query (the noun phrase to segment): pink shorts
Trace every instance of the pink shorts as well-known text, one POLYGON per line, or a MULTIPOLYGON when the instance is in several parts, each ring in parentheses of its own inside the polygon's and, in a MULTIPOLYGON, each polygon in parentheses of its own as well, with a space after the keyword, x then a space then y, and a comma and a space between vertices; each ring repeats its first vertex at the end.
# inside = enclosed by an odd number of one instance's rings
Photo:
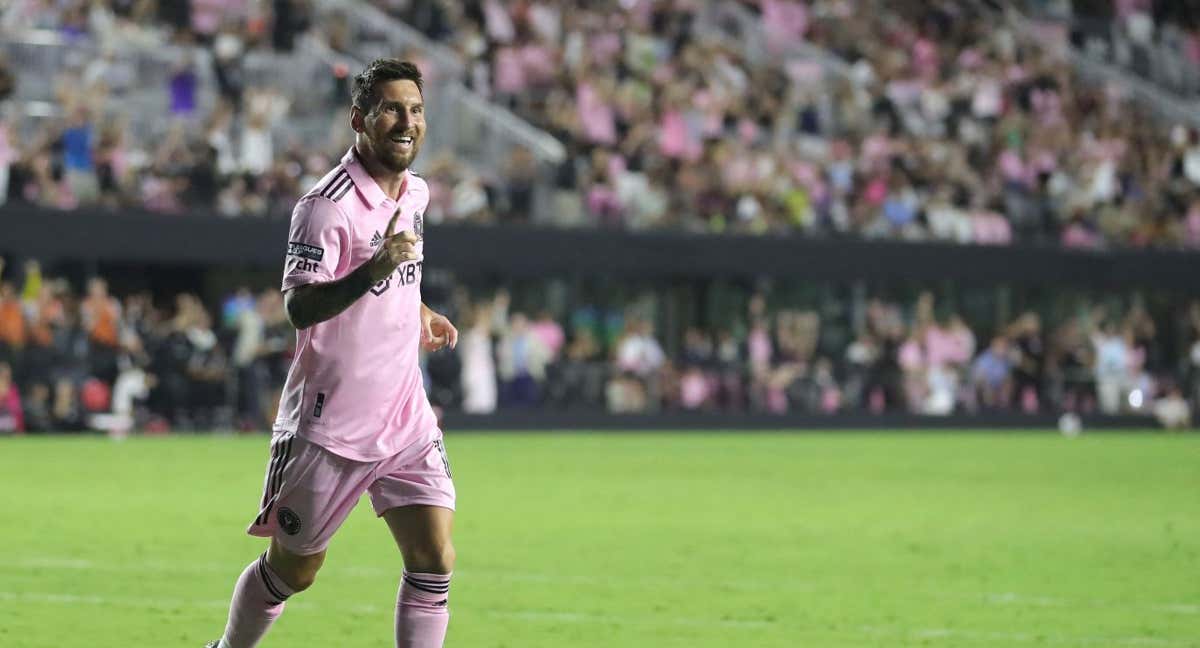
POLYGON ((413 505, 432 505, 454 510, 456 493, 441 436, 414 444, 395 456, 376 462, 361 462, 347 459, 291 433, 276 433, 271 442, 271 460, 268 466, 259 513, 247 531, 250 535, 274 538, 289 551, 303 556, 325 550, 331 538, 357 504, 363 493, 368 492, 376 515, 381 515, 392 508, 413 505))

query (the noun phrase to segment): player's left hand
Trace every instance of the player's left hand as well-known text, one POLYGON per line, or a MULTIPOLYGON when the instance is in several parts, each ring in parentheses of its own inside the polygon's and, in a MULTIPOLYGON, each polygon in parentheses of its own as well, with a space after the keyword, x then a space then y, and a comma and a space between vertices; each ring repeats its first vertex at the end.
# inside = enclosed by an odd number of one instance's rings
POLYGON ((447 346, 453 349, 457 345, 458 331, 446 317, 423 306, 421 313, 422 334, 421 343, 422 348, 427 351, 435 351, 447 346))

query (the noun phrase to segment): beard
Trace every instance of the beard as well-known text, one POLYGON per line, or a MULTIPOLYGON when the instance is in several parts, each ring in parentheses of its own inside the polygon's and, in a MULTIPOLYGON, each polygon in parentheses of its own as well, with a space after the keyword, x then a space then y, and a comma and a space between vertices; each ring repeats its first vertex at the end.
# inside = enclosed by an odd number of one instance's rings
POLYGON ((414 136, 412 144, 407 152, 397 149, 391 139, 391 134, 389 133, 377 138, 373 138, 372 145, 376 158, 385 169, 395 173, 402 173, 412 164, 420 150, 421 140, 414 136))

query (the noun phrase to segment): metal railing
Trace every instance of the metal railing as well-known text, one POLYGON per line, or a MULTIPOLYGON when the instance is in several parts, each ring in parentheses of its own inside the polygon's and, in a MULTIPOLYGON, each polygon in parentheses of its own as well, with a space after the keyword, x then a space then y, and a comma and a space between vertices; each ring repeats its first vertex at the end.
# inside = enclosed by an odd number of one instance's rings
MULTIPOLYGON (((1066 57, 1081 77, 1090 82, 1115 84, 1127 90, 1133 98, 1167 120, 1200 128, 1200 104, 1195 101, 1184 100, 1153 83, 1116 65, 1103 62, 1072 47, 1067 47, 1066 57)), ((701 25, 715 33, 723 33, 749 60, 761 62, 774 55, 766 51, 766 39, 761 18, 743 6, 735 3, 709 3, 701 14, 701 25)), ((787 60, 807 60, 821 63, 827 75, 843 76, 849 72, 849 66, 845 61, 825 50, 803 41, 789 43, 782 59, 787 60)), ((1018 38, 1034 43, 1037 23, 1012 7, 1003 12, 977 0, 974 5, 982 11, 1010 25, 1018 38)))
MULTIPOLYGON (((240 64, 247 88, 273 89, 288 99, 287 115, 274 128, 278 149, 297 142, 329 152, 352 141, 352 133, 337 124, 348 117, 350 79, 372 56, 395 56, 415 47, 428 64, 426 98, 431 110, 424 160, 433 160, 440 151, 449 150, 494 181, 502 181, 514 150, 524 149, 545 169, 566 160, 566 149, 557 139, 468 89, 460 81, 464 68, 453 52, 363 3, 333 2, 331 11, 344 11, 368 37, 354 40, 361 50, 351 54, 334 51, 322 38, 307 34, 292 53, 255 50, 245 53, 240 64)), ((162 136, 176 124, 169 111, 169 82, 182 65, 188 65, 196 78, 197 115, 207 115, 220 100, 210 51, 167 44, 149 47, 133 43, 100 43, 88 38, 68 40, 54 30, 22 30, 0 37, 0 47, 18 74, 18 86, 9 117, 21 132, 39 132, 65 114, 56 100, 55 79, 81 77, 90 63, 102 58, 127 70, 132 83, 121 91, 109 95, 106 105, 88 105, 105 119, 126 117, 131 137, 146 144, 162 136)), ((536 174, 533 219, 543 221, 550 204, 550 172, 536 174)))
MULTIPOLYGON (((353 48, 354 70, 361 69, 366 61, 382 57, 411 57, 424 62, 425 96, 430 116, 426 146, 434 151, 449 148, 471 166, 482 167, 487 175, 506 169, 515 150, 524 148, 544 170, 567 160, 566 148, 556 138, 526 121, 507 108, 489 100, 465 87, 466 66, 457 53, 389 15, 367 2, 348 0, 318 0, 317 5, 327 14, 338 14, 348 20, 355 36, 353 48)), ((550 182, 551 173, 538 173, 534 188, 534 220, 548 221, 550 182)))
POLYGON ((20 29, 12 33, 2 33, 0 49, 16 73, 17 86, 12 98, 18 127, 30 131, 43 125, 46 120, 63 116, 63 107, 59 103, 59 83, 81 83, 93 64, 103 63, 105 67, 121 71, 129 83, 118 87, 109 87, 106 103, 99 104, 86 97, 87 106, 105 118, 125 116, 133 135, 145 139, 161 135, 168 129, 169 81, 179 66, 191 57, 195 59, 191 67, 197 78, 197 103, 200 110, 210 110, 216 101, 206 52, 187 50, 173 46, 141 47, 102 46, 93 39, 66 39, 56 31, 20 29))
POLYGON ((707 34, 720 38, 736 49, 751 62, 765 64, 772 59, 779 61, 781 53, 783 59, 812 61, 820 64, 827 72, 842 77, 849 72, 849 65, 842 59, 821 48, 802 40, 797 40, 784 44, 784 52, 771 52, 768 48, 769 40, 766 35, 762 19, 744 6, 738 3, 709 0, 702 8, 698 16, 697 26, 707 34))
POLYGON ((1184 31, 1170 22, 1153 24, 1154 33, 1149 42, 1138 42, 1127 33, 1119 18, 1082 13, 1076 14, 1071 7, 1025 0, 1014 4, 1014 8, 1026 17, 1037 21, 1059 23, 1069 26, 1072 36, 1076 40, 1078 53, 1099 64, 1110 65, 1150 82, 1178 98, 1195 101, 1200 94, 1200 71, 1187 57, 1184 31))
MULTIPOLYGON (((1093 83, 1106 83, 1118 86, 1129 92, 1130 96, 1162 118, 1175 123, 1186 124, 1200 129, 1200 106, 1197 102, 1182 99, 1158 85, 1116 65, 1100 61, 1068 43, 1066 53, 1067 59, 1078 73, 1086 80, 1093 83)), ((1003 14, 996 16, 1009 24, 1017 36, 1029 42, 1035 42, 1038 23, 1010 6, 1003 14)))
MULTIPOLYGON (((781 44, 783 51, 773 51, 768 47, 770 42, 761 18, 741 4, 728 2, 710 1, 704 4, 697 17, 696 28, 707 37, 716 39, 740 54, 748 61, 756 65, 774 65, 785 69, 797 65, 820 66, 820 83, 829 83, 849 77, 851 68, 847 62, 822 48, 801 40, 781 44)), ((838 126, 837 112, 830 92, 821 91, 814 105, 820 114, 819 123, 827 135, 833 135, 838 126)), ((784 120, 777 125, 774 135, 775 142, 787 145, 795 139, 795 120, 784 120)), ((789 92, 796 93, 799 87, 792 87, 789 92)))

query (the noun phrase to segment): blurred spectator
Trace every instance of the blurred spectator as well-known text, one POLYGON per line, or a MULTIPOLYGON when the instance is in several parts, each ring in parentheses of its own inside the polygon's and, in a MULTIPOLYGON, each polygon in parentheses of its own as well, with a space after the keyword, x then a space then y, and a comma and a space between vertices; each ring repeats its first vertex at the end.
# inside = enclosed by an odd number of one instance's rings
POLYGON ((536 334, 531 329, 527 318, 523 313, 513 312, 497 347, 497 365, 501 391, 501 403, 507 406, 528 407, 538 403, 547 363, 550 359, 548 350, 536 334))
POLYGON ((1009 342, 1004 336, 996 336, 992 340, 988 348, 976 358, 972 368, 972 382, 976 392, 980 406, 988 410, 1007 409, 1011 400, 1012 384, 1010 373, 1012 366, 1009 350, 1009 342))
POLYGON ((266 291, 255 300, 247 288, 243 288, 228 302, 225 315, 227 322, 236 332, 230 360, 236 369, 237 385, 236 413, 239 427, 243 429, 256 429, 268 421, 264 401, 269 394, 270 371, 265 359, 274 350, 269 346, 267 336, 267 323, 270 312, 276 305, 276 291, 266 291))
POLYGON ((493 350, 489 307, 481 304, 474 308, 465 324, 457 352, 462 356, 461 384, 463 395, 462 410, 471 414, 488 414, 496 409, 498 396, 497 389, 497 375, 493 358, 493 350))
POLYGON ((587 328, 577 328, 570 340, 562 358, 553 368, 555 375, 554 379, 547 382, 548 400, 554 405, 561 407, 595 407, 603 404, 607 368, 602 360, 601 349, 592 331, 587 328))
POLYGON ((17 151, 13 141, 8 119, 0 114, 0 207, 8 201, 10 181, 12 175, 12 166, 17 160, 17 151))
POLYGON ((197 86, 198 80, 194 70, 194 63, 190 55, 185 55, 184 59, 177 65, 169 79, 168 85, 169 97, 169 111, 171 116, 187 118, 194 116, 197 106, 197 86))
POLYGON ((83 203, 93 203, 98 199, 99 191, 93 157, 93 146, 94 128, 86 107, 80 106, 75 108, 68 126, 62 135, 63 167, 67 186, 70 190, 73 198, 83 203))
POLYGON ((239 169, 253 176, 259 176, 266 173, 274 161, 274 152, 271 130, 274 118, 282 115, 285 111, 283 99, 273 93, 265 91, 257 91, 249 94, 247 101, 247 118, 242 130, 240 145, 241 156, 239 169))
POLYGON ((13 381, 12 369, 7 362, 0 361, 0 434, 23 434, 25 430, 24 413, 18 388, 13 381))
POLYGON ((17 79, 6 56, 0 52, 0 103, 4 102, 12 96, 16 89, 17 79))
POLYGON ((117 371, 117 356, 120 319, 120 305, 117 300, 108 294, 107 282, 103 278, 93 277, 88 281, 86 298, 80 303, 80 312, 89 347, 89 374, 111 383, 115 379, 117 371))
MULTIPOLYGON (((26 346, 27 334, 27 326, 23 310, 23 305, 12 282, 7 280, 0 280, 0 361, 11 365, 16 362, 26 346)), ((2 275, 2 261, 0 261, 0 275, 2 275)))
POLYGON ((1178 387, 1173 385, 1164 396, 1155 401, 1153 407, 1153 413, 1157 421, 1165 428, 1172 430, 1184 430, 1192 428, 1192 417, 1190 405, 1184 397, 1182 392, 1178 387))
POLYGON ((1115 414, 1120 411, 1124 394, 1129 386, 1130 349, 1128 344, 1130 336, 1120 331, 1115 323, 1110 321, 1102 324, 1099 329, 1092 332, 1091 337, 1095 355, 1095 369, 1096 391, 1100 409, 1104 414, 1115 414))
POLYGON ((612 378, 606 390, 609 409, 614 412, 647 412, 660 396, 658 380, 660 370, 664 368, 666 357, 658 341, 654 338, 652 324, 647 320, 635 318, 629 322, 625 333, 615 346, 615 364, 618 374, 612 378))
POLYGON ((654 337, 652 324, 646 319, 632 319, 629 324, 626 333, 616 346, 616 364, 619 369, 644 379, 648 379, 663 365, 665 358, 662 348, 654 337))
POLYGON ((272 44, 275 49, 284 52, 293 51, 298 35, 307 30, 310 24, 310 3, 306 0, 272 0, 273 12, 272 44))
POLYGON ((538 338, 547 353, 547 362, 553 363, 557 360, 565 342, 565 337, 562 326, 556 321, 548 310, 543 309, 538 312, 536 320, 530 324, 530 329, 534 336, 538 338))
POLYGON ((232 106, 234 112, 240 112, 246 83, 242 60, 245 48, 245 43, 235 24, 227 20, 214 38, 213 51, 213 70, 220 98, 232 106))
POLYGON ((1043 369, 1045 352, 1041 335, 1041 321, 1037 313, 1027 312, 1020 317, 1010 328, 1008 336, 1013 340, 1014 363, 1013 374, 1014 405, 1028 414, 1039 410, 1038 394, 1042 391, 1043 369))

